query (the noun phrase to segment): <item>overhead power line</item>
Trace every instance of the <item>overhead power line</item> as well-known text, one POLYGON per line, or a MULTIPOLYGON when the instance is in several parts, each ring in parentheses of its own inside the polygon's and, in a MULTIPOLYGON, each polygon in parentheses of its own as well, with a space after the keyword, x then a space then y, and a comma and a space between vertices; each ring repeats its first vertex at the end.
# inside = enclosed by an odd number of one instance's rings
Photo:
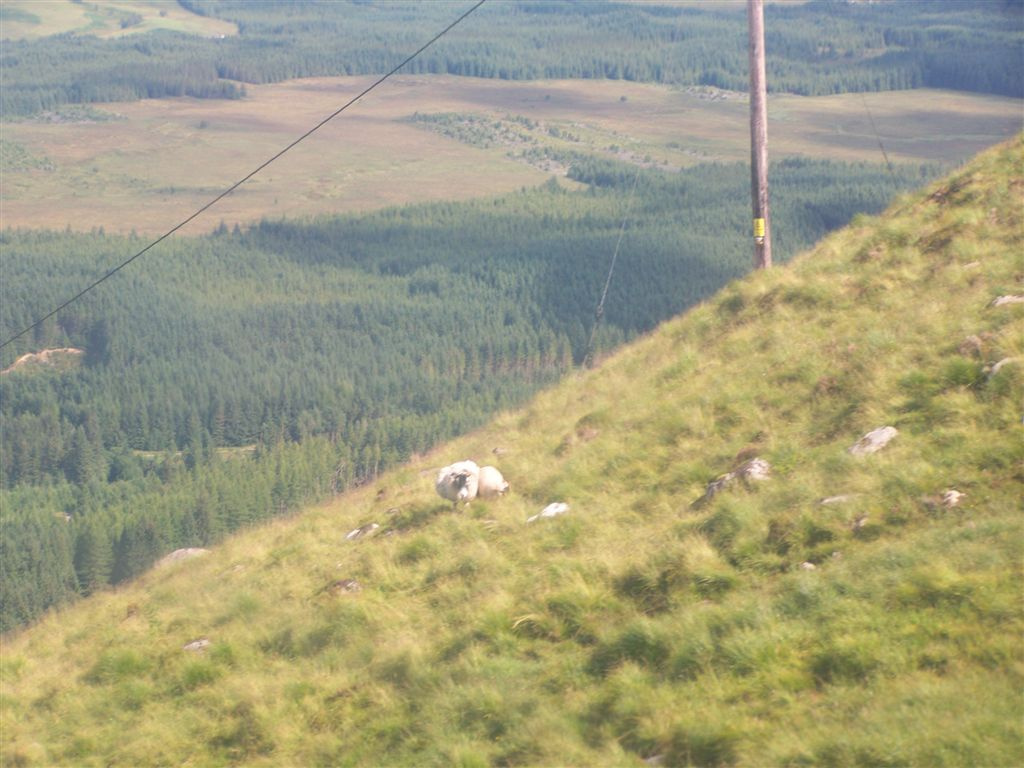
POLYGON ((861 92, 861 99, 869 120, 873 132, 876 138, 879 148, 887 166, 890 175, 895 176, 895 171, 886 151, 879 133, 878 132, 873 116, 863 92, 861 92))
POLYGON ((596 308, 593 322, 585 350, 583 366, 587 368, 592 367, 595 351, 594 344, 597 330, 604 314, 604 308, 626 227, 629 219, 631 204, 637 188, 642 166, 638 163, 630 192, 626 201, 621 225, 604 286, 596 308))
POLYGON ((475 4, 391 70, 383 75, 346 103, 201 207, 186 218, 120 264, 113 268, 56 308, 6 340, 0 345, 2 349, 32 330, 76 301, 211 208, 265 168, 274 162, 376 88, 416 58, 484 4, 487 0, 479 0, 475 4))

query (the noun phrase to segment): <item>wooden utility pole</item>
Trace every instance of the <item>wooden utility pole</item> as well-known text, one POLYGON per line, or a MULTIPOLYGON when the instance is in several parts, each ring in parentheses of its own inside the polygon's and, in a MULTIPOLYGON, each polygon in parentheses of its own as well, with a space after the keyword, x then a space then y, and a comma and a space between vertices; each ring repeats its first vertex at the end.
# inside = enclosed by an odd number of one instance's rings
POLYGON ((756 268, 769 268, 772 264, 767 169, 767 124, 763 0, 747 0, 749 40, 750 79, 751 170, 752 199, 753 207, 754 263, 756 268))

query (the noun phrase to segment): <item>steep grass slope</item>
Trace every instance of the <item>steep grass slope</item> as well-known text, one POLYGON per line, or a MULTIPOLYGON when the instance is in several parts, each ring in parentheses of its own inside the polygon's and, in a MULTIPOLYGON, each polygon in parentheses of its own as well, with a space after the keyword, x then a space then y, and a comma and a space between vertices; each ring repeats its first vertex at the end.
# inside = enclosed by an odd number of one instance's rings
POLYGON ((1022 555, 1024 305, 992 300, 1024 293, 1024 152, 1020 136, 919 195, 901 199, 883 217, 859 219, 786 267, 735 282, 719 296, 493 424, 329 504, 238 536, 208 555, 158 568, 118 593, 98 595, 11 638, 3 644, 3 765, 644 765, 1012 766, 1024 762, 1022 555), (454 513, 431 490, 435 468, 466 456, 498 464, 514 485, 511 496, 454 513), (754 456, 771 463, 769 479, 733 485, 695 507, 708 482, 754 456), (864 434, 885 424, 900 432, 884 450, 859 458, 846 450, 864 434), (561 517, 525 522, 554 500, 571 505, 561 517), (345 535, 372 522, 381 527, 359 539, 345 535), (965 494, 954 507, 942 499, 948 489, 965 494))

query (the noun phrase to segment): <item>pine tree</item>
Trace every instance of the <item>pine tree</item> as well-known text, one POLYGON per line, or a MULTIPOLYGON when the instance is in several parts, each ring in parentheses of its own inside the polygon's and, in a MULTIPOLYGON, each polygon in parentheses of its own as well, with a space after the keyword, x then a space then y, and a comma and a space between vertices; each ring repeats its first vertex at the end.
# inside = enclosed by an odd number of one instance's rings
POLYGON ((83 523, 76 537, 74 555, 74 569, 83 595, 89 595, 109 584, 113 566, 113 546, 109 533, 90 515, 83 523))

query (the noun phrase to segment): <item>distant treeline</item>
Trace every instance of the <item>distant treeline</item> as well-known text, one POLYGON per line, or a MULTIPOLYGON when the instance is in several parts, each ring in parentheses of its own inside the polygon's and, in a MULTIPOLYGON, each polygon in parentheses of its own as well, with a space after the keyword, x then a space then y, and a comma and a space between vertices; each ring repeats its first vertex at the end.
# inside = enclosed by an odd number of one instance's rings
MULTIPOLYGON (((184 95, 208 98, 237 98, 244 94, 244 83, 266 83, 307 76, 379 74, 388 71, 469 6, 468 2, 319 2, 252 0, 180 0, 180 4, 195 13, 236 23, 240 35, 214 39, 162 31, 111 39, 66 34, 33 41, 6 41, 0 63, 3 74, 0 108, 5 115, 30 114, 68 104, 184 95)), ((406 73, 436 73, 500 79, 589 78, 710 86, 742 91, 748 88, 746 17, 742 10, 605 2, 490 2, 402 71, 406 73)), ((903 0, 874 4, 822 1, 766 8, 767 82, 771 90, 809 95, 931 87, 1024 97, 1021 28, 1024 13, 1020 0, 903 0)))
MULTIPOLYGON (((307 222, 265 221, 249 229, 169 241, 2 352, 1 368, 26 351, 69 346, 86 350, 77 369, 7 373, 0 380, 1 569, 0 630, 23 624, 50 606, 135 575, 172 548, 212 544, 230 531, 356 483, 518 404, 581 360, 637 168, 605 160, 576 158, 569 174, 589 187, 571 193, 555 181, 495 200, 421 205, 307 222)), ((706 297, 750 268, 749 173, 744 164, 700 166, 682 173, 641 170, 598 341, 599 351, 621 343, 706 297)), ((861 212, 877 212, 901 189, 919 186, 941 169, 900 166, 894 176, 883 167, 790 159, 772 168, 776 256, 783 260, 861 212)), ((144 244, 129 236, 3 231, 4 277, 0 299, 0 333, 6 339, 144 244)))

